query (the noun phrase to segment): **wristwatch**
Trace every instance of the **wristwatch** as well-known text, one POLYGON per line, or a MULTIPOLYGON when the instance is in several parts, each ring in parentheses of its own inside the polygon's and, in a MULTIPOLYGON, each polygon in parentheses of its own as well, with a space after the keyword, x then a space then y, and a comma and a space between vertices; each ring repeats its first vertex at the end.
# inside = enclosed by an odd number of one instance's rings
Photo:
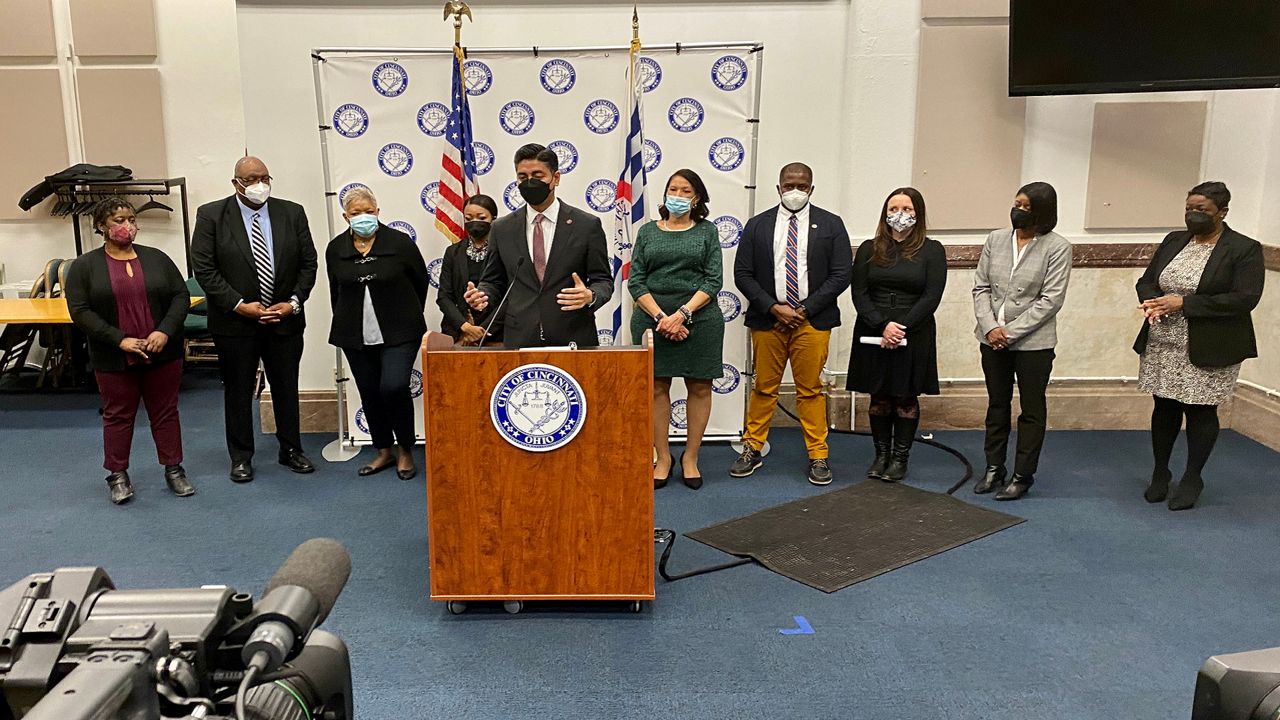
POLYGON ((666 313, 659 311, 653 318, 655 322, 659 322, 667 317, 666 313))
POLYGON ((302 306, 296 298, 291 298, 289 302, 291 306, 294 315, 300 315, 302 312, 302 306))

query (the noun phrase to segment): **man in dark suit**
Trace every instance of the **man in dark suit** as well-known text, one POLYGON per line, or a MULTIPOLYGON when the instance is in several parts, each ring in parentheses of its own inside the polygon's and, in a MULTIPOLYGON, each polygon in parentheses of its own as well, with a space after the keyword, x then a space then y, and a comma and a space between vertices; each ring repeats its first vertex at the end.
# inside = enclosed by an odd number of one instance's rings
POLYGON ((813 187, 812 169, 801 163, 790 163, 781 170, 778 188, 781 204, 748 220, 736 257, 734 275, 737 286, 749 302, 745 322, 752 332, 755 376, 748 408, 743 452, 730 468, 732 477, 747 477, 762 465, 762 454, 786 364, 790 362, 796 390, 796 404, 805 438, 809 460, 808 480, 815 485, 828 485, 833 477, 828 462, 826 408, 822 390, 821 373, 827 359, 831 329, 841 324, 837 298, 850 284, 852 269, 852 248, 841 217, 810 204, 813 187))
POLYGON ((477 288, 470 282, 464 299, 474 310, 483 311, 492 303, 501 303, 506 292, 503 341, 508 348, 567 345, 598 346, 594 312, 608 302, 614 289, 606 240, 600 218, 561 202, 554 193, 560 181, 557 153, 537 144, 521 146, 515 156, 518 189, 528 205, 492 224, 491 241, 495 253, 477 288))
POLYGON ((304 325, 303 306, 316 282, 317 256, 304 209, 297 203, 270 197, 271 178, 265 164, 256 157, 245 157, 236 163, 233 181, 235 195, 202 206, 198 209, 191 251, 195 275, 207 295, 209 329, 215 342, 223 384, 226 439, 231 459, 231 480, 248 483, 255 476, 251 462, 254 452, 252 405, 259 362, 263 364, 271 390, 279 446, 279 462, 297 473, 309 473, 316 469, 301 451, 298 384, 304 325))

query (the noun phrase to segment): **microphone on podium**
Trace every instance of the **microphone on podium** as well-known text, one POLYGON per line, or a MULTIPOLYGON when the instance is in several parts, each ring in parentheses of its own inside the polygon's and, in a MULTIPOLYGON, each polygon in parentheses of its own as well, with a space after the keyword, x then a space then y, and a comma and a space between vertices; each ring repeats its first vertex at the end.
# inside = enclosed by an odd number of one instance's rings
MULTIPOLYGON (((514 286, 514 281, 509 277, 508 287, 500 302, 494 309, 492 316, 484 329, 484 334, 480 342, 483 343, 485 338, 488 338, 490 331, 507 299, 514 286)), ((512 277, 521 269, 524 263, 524 258, 520 256, 517 260, 515 271, 511 273, 512 277)))

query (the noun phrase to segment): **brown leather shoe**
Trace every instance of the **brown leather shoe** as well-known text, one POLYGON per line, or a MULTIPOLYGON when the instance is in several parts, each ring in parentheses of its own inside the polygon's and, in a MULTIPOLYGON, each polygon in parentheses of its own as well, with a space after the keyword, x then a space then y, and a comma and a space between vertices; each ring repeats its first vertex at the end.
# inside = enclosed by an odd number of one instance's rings
POLYGON ((176 497, 188 497, 195 494, 195 489, 188 480, 184 469, 181 464, 166 466, 164 475, 167 486, 176 497))

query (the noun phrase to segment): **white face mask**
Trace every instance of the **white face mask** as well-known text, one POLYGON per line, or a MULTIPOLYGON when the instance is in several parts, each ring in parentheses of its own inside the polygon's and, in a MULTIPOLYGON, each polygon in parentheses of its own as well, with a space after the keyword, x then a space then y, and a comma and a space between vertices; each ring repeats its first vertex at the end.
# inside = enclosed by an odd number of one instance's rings
POLYGON ((251 202, 260 205, 266 203, 270 196, 271 188, 266 182, 259 182, 243 188, 244 197, 251 202))
POLYGON ((790 190, 782 193, 781 198, 782 205, 791 212, 798 212, 809 202, 810 194, 807 192, 799 190, 790 190))
POLYGON ((890 213, 886 216, 886 222, 894 231, 903 232, 915 226, 916 222, 916 217, 904 210, 901 210, 896 212, 890 213))

